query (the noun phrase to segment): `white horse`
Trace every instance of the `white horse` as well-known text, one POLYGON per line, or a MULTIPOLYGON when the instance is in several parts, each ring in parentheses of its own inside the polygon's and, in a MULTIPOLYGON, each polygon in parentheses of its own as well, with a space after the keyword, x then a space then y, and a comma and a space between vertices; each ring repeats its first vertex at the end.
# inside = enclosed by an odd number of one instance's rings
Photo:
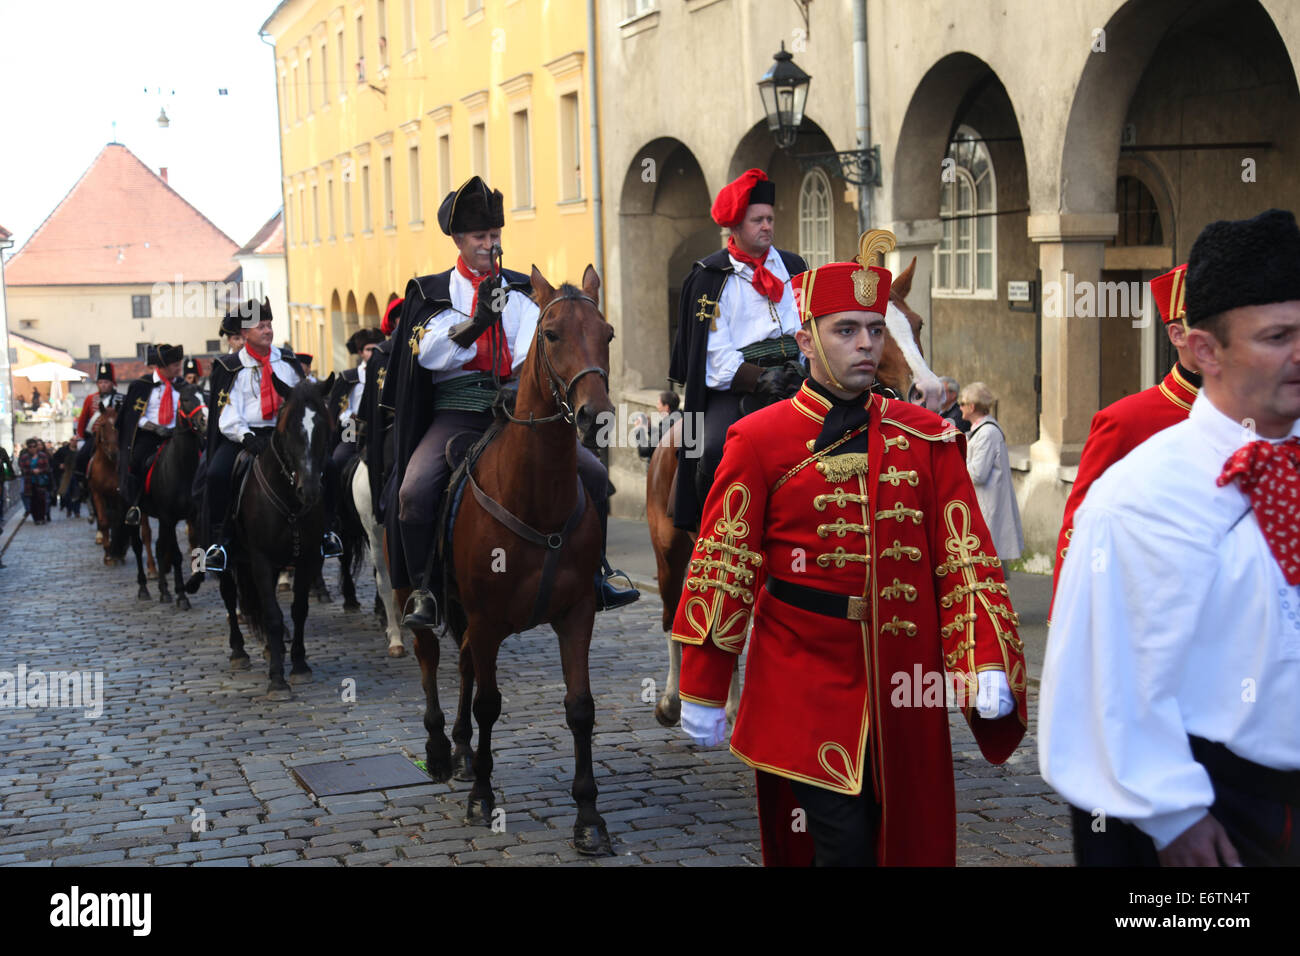
POLYGON ((377 595, 382 602, 385 611, 388 646, 387 652, 389 657, 401 657, 406 654, 399 622, 399 610, 396 605, 383 545, 384 528, 374 517, 368 470, 363 458, 354 472, 351 488, 353 502, 364 529, 371 562, 374 568, 377 595))

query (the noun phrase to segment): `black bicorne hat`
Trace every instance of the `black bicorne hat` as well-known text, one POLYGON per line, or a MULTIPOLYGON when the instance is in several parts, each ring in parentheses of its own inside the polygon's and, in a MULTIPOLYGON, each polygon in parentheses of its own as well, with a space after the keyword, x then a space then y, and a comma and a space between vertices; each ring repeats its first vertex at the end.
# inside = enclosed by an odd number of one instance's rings
POLYGON ((473 176, 454 192, 447 194, 439 208, 437 216, 440 228, 447 235, 501 228, 504 224, 504 202, 502 193, 498 190, 491 190, 479 176, 473 176))
POLYGON ((268 319, 272 318, 271 307, 268 298, 261 301, 251 299, 242 303, 224 316, 220 328, 219 334, 223 336, 244 334, 245 330, 259 324, 264 318, 268 319))
POLYGON ((1270 209, 1250 219, 1213 222, 1204 228, 1194 243, 1189 256, 1186 279, 1186 322, 1193 325, 1234 308, 1300 300, 1300 230, 1291 211, 1270 209))
POLYGON ((175 345, 160 344, 148 346, 147 361, 150 366, 164 367, 182 359, 184 355, 183 346, 175 345))
POLYGON ((385 337, 379 329, 373 328, 363 328, 354 333, 347 341, 346 346, 349 353, 357 356, 368 345, 377 344, 384 341, 385 337))
POLYGON ((97 372, 97 381, 102 380, 106 380, 115 383, 115 372, 112 364, 108 362, 99 362, 97 372))

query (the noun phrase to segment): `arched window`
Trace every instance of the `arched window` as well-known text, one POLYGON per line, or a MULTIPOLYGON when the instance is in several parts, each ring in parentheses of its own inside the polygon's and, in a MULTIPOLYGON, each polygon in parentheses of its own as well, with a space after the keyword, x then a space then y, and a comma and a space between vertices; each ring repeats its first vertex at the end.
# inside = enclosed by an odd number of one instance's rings
POLYGON ((943 182, 940 210, 943 232, 936 253, 934 292, 946 296, 996 297, 996 181, 989 153, 977 132, 962 125, 950 145, 942 169, 943 182))
POLYGON ((831 188, 826 174, 821 169, 813 169, 805 175, 801 186, 799 200, 799 252, 811 269, 833 260, 833 225, 831 188))

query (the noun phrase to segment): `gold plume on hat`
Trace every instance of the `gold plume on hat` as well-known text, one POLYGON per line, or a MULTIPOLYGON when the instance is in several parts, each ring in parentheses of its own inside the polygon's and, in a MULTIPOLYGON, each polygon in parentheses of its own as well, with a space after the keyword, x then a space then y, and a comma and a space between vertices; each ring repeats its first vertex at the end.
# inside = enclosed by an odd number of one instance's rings
POLYGON ((864 267, 876 265, 883 267, 885 254, 896 249, 896 235, 887 230, 873 229, 863 233, 860 237, 859 244, 859 253, 855 260, 864 267), (873 261, 877 255, 881 256, 879 262, 873 261))
POLYGON ((878 254, 883 267, 884 255, 896 248, 896 236, 887 230, 869 230, 861 235, 859 242, 859 254, 855 260, 863 267, 852 274, 855 297, 859 303, 868 308, 874 308, 877 299, 879 276, 868 267, 875 265, 875 259, 878 254))

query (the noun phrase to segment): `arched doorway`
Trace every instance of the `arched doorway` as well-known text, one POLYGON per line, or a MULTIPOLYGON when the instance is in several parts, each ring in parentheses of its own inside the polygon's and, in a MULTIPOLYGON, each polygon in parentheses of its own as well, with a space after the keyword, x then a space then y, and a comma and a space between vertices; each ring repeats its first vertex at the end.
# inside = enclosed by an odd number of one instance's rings
POLYGON ((999 421, 1010 445, 1028 444, 1038 437, 1038 323, 1034 312, 1013 311, 1005 293, 1007 281, 1035 279, 1038 255, 1028 237, 1029 176, 1016 110, 1003 83, 989 65, 973 55, 962 53, 945 56, 926 73, 910 100, 892 162, 892 204, 900 240, 900 265, 917 256, 918 264, 908 305, 927 318, 928 341, 923 342, 931 368, 962 383, 985 381, 999 398, 999 421))
POLYGON ((624 321, 616 323, 621 352, 617 359, 623 372, 623 389, 665 389, 671 345, 675 334, 681 282, 693 261, 719 248, 718 230, 708 215, 712 197, 699 165, 690 149, 677 139, 661 138, 643 146, 628 165, 620 195, 617 246, 623 251, 620 266, 620 310, 624 321))
POLYGON ((337 289, 331 294, 329 310, 329 320, 330 337, 332 342, 333 364, 333 369, 340 369, 348 367, 346 359, 346 348, 342 349, 345 355, 339 356, 340 343, 345 343, 348 336, 340 296, 337 289))

